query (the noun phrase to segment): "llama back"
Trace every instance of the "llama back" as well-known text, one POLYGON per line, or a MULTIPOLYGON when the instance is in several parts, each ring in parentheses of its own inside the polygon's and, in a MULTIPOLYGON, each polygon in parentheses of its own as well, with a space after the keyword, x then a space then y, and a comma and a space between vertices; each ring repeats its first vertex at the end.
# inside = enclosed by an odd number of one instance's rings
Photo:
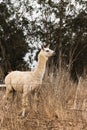
POLYGON ((22 92, 24 90, 24 86, 29 87, 29 92, 31 90, 30 86, 34 85, 33 86, 32 89, 34 89, 36 85, 37 87, 38 82, 38 78, 37 77, 39 76, 35 75, 36 74, 32 71, 28 72, 30 71, 13 71, 7 75, 5 79, 6 88, 9 88, 7 89, 11 88, 15 89, 14 90, 22 92))
POLYGON ((20 71, 13 71, 11 72, 6 76, 5 80, 6 88, 10 87, 11 89, 11 87, 16 90, 18 91, 22 91, 23 87, 24 82, 23 84, 24 79, 23 81, 24 75, 24 73, 20 71))

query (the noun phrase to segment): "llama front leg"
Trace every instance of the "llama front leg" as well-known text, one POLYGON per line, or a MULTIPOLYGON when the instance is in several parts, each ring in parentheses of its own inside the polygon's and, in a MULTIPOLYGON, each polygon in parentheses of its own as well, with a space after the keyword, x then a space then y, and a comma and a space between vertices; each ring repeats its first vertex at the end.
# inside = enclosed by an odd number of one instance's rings
POLYGON ((34 109, 36 113, 38 110, 39 98, 39 91, 35 91, 34 96, 34 109))
POLYGON ((22 98, 22 117, 25 117, 26 111, 27 105, 28 107, 28 94, 27 93, 23 93, 22 98))

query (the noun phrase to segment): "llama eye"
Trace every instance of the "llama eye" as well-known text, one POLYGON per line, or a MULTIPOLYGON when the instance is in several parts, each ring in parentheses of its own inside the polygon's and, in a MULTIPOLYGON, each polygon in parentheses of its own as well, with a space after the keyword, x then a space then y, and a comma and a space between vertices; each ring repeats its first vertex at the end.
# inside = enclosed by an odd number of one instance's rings
POLYGON ((49 50, 46 50, 46 52, 49 52, 49 50))

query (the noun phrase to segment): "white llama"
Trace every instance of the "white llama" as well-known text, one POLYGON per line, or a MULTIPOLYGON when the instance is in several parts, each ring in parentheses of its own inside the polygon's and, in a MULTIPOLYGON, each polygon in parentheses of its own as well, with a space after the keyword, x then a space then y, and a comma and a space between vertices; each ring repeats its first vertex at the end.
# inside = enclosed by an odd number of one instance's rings
POLYGON ((46 61, 47 63, 48 58, 54 54, 54 51, 46 47, 46 48, 41 49, 40 53, 38 55, 38 64, 35 70, 33 71, 13 71, 6 76, 5 79, 6 89, 6 93, 5 97, 6 99, 9 98, 11 92, 12 94, 14 89, 17 92, 21 92, 22 94, 22 116, 25 116, 26 111, 26 107, 28 104, 28 94, 33 90, 38 90, 42 83, 42 81, 45 71, 46 65, 46 61))

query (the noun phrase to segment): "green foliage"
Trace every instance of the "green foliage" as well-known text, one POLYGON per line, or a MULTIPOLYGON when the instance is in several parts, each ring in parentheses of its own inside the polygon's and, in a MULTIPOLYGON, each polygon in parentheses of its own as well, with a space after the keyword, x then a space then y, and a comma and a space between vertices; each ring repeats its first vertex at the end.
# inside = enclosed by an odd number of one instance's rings
POLYGON ((5 5, 7 4, 3 2, 1 3, 0 4, 0 40, 1 44, 0 49, 1 51, 0 56, 2 60, 1 59, 1 64, 4 68, 3 67, 4 71, 5 74, 9 72, 8 71, 16 69, 23 69, 19 67, 22 65, 22 66, 26 65, 26 64, 23 59, 23 58, 28 51, 28 45, 25 40, 25 37, 23 33, 22 27, 19 27, 19 25, 17 25, 16 19, 11 17, 14 15, 14 16, 16 15, 12 13, 13 11, 14 10, 9 10, 7 5, 5 5), (2 45, 2 49, 1 47, 2 45), (4 54, 3 52, 4 50, 4 54))

